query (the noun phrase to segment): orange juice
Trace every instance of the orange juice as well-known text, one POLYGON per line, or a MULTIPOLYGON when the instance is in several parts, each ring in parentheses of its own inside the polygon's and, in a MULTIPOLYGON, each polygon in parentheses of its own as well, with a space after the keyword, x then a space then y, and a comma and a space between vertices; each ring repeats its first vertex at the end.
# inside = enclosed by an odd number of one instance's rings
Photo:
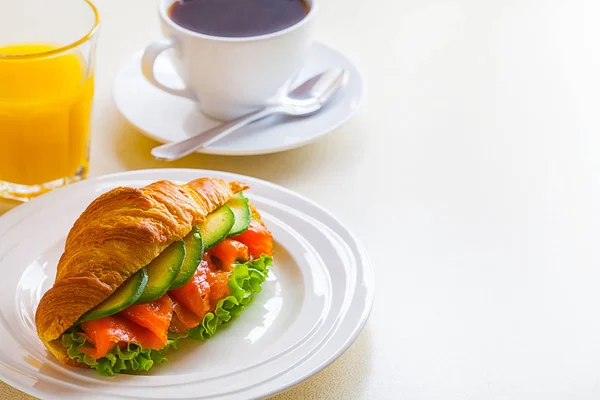
MULTIPOLYGON (((93 76, 81 54, 72 52, 51 57, 34 57, 18 59, 0 58, 0 182, 24 185, 39 185, 62 179, 68 179, 76 176, 85 177, 88 167, 88 145, 91 105, 94 87, 93 76)), ((0 47, 0 54, 40 54, 54 49, 56 47, 40 44, 26 44, 13 46, 0 47)))

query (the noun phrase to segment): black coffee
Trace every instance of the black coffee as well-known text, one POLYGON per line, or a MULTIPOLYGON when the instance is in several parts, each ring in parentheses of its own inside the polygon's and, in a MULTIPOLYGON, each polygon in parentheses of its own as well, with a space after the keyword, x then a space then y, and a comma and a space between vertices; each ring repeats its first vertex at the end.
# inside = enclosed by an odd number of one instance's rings
POLYGON ((179 0, 172 5, 169 11, 170 18, 180 26, 199 33, 215 36, 228 37, 244 37, 261 35, 276 32, 292 26, 303 19, 309 13, 309 7, 305 0, 179 0))

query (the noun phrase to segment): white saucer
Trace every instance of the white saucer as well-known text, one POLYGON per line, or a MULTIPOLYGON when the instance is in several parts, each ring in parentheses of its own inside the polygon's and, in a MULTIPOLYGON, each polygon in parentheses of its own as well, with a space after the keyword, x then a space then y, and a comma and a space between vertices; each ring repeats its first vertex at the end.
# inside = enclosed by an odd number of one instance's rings
MULTIPOLYGON (((198 151, 203 153, 223 155, 251 155, 272 153, 296 148, 312 142, 330 132, 350 119, 358 108, 364 95, 364 80, 354 64, 339 52, 319 42, 315 42, 312 47, 305 67, 296 81, 301 82, 309 77, 332 67, 341 67, 349 71, 349 79, 347 84, 325 109, 313 116, 304 118, 296 118, 277 116, 260 121, 238 131, 212 146, 198 151)), ((146 81, 141 72, 140 62, 142 54, 141 50, 128 62, 124 65, 117 77, 113 91, 116 104, 122 115, 133 125, 146 135, 162 143, 180 140, 197 134, 219 123, 205 116, 197 110, 193 101, 168 94, 156 88, 146 81)), ((181 81, 175 73, 167 57, 159 57, 155 69, 158 79, 168 85, 181 86, 181 81)))

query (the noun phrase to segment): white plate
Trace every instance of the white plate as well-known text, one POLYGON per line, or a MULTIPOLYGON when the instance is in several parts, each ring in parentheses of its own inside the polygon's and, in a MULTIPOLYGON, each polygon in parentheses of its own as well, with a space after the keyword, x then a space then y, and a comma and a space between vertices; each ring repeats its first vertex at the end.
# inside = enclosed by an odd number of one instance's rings
POLYGON ((274 394, 301 382, 325 367, 341 354, 356 338, 366 321, 373 301, 373 277, 369 261, 361 245, 335 217, 311 201, 279 186, 257 179, 223 172, 176 169, 156 169, 115 174, 82 182, 49 193, 17 207, 0 218, 0 369, 0 378, 24 392, 46 399, 112 399, 116 398, 175 399, 241 399, 258 398, 274 394), (179 351, 169 352, 169 361, 152 369, 147 375, 120 375, 113 378, 102 377, 92 370, 65 367, 49 355, 36 334, 34 315, 40 297, 52 284, 68 231, 78 216, 95 197, 117 186, 139 187, 160 179, 186 182, 202 176, 244 181, 253 186, 247 193, 262 214, 276 241, 275 264, 263 290, 241 316, 204 343, 188 340, 179 351))
MULTIPOLYGON (((326 45, 315 42, 312 47, 305 67, 297 78, 296 83, 302 82, 308 78, 329 68, 336 67, 345 68, 349 73, 348 83, 322 111, 310 117, 300 118, 277 116, 254 123, 238 131, 209 147, 199 150, 203 153, 225 155, 251 155, 272 153, 296 148, 313 142, 343 124, 354 115, 364 95, 364 83, 361 75, 353 63, 342 54, 326 45)), ((166 93, 154 87, 141 75, 141 51, 123 66, 116 79, 113 92, 116 105, 124 117, 144 134, 162 143, 177 141, 197 134, 218 124, 198 111, 193 101, 166 93)), ((175 87, 182 85, 167 56, 158 58, 155 67, 155 73, 160 81, 175 87)))

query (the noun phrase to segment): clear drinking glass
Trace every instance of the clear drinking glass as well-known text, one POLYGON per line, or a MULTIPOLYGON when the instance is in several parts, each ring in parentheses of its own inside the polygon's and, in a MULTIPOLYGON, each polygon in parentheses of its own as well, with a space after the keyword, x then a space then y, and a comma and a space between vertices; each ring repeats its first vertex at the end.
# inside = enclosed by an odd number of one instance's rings
POLYGON ((0 197, 24 200, 69 183, 83 179, 87 176, 89 159, 90 117, 94 86, 94 63, 97 32, 99 19, 95 6, 88 0, 17 0, 0 5, 0 197))

